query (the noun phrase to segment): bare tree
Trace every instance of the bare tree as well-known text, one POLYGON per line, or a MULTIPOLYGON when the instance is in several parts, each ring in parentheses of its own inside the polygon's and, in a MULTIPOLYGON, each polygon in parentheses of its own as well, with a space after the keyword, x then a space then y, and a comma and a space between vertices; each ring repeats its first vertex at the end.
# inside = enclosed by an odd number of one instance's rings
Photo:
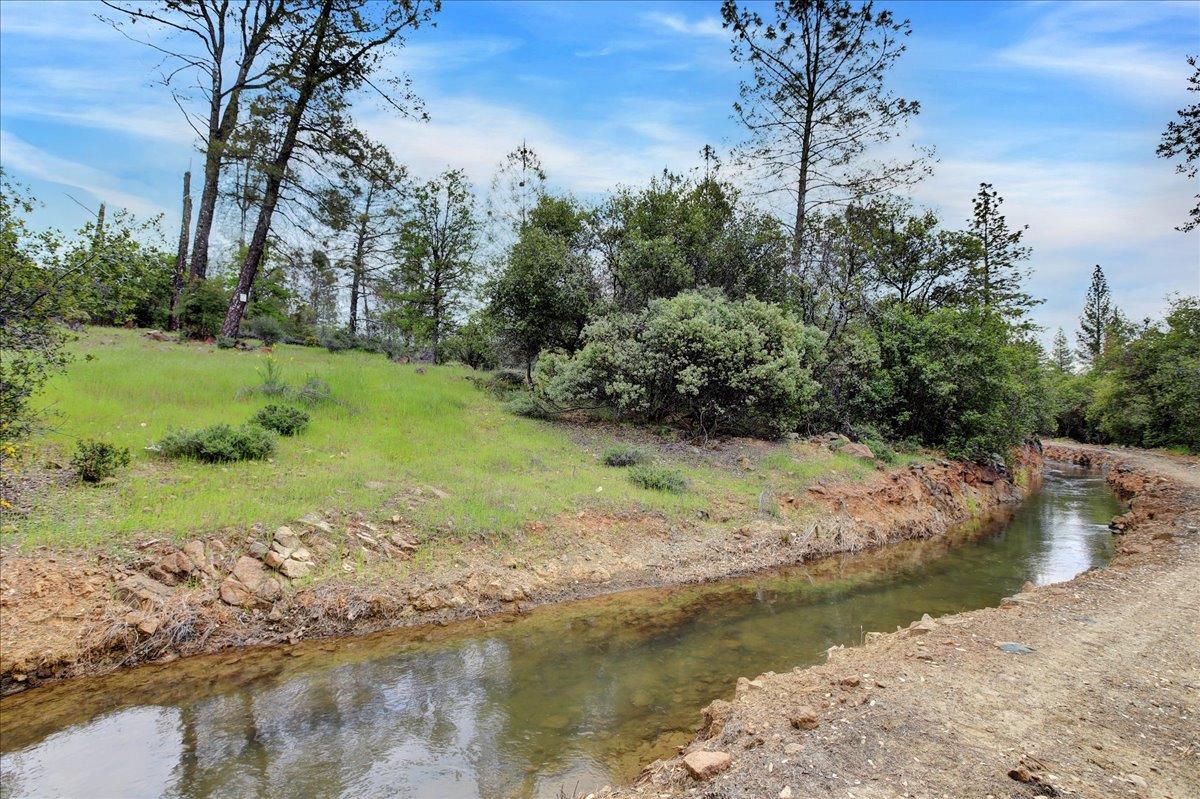
MULTIPOLYGON (((324 108, 335 114, 344 113, 345 106, 340 97, 365 85, 375 89, 370 79, 387 48, 401 47, 403 43, 402 33, 428 21, 440 5, 419 0, 393 0, 386 4, 360 0, 324 0, 310 13, 299 14, 286 32, 293 54, 280 94, 287 99, 286 124, 274 158, 266 166, 267 177, 255 229, 247 248, 222 329, 223 335, 235 337, 262 260, 281 190, 302 132, 320 136, 319 131, 305 127, 311 106, 320 106, 321 94, 328 91, 324 108)), ((415 99, 406 90, 401 98, 381 93, 397 110, 407 113, 415 99)))
POLYGON ((757 173, 767 191, 786 191, 795 197, 791 262, 796 266, 802 261, 807 215, 818 206, 856 201, 914 182, 929 173, 927 152, 906 161, 868 161, 868 148, 893 138, 904 123, 919 112, 919 102, 893 96, 884 86, 886 74, 906 49, 903 42, 910 32, 908 20, 897 21, 889 10, 875 10, 871 1, 856 6, 847 0, 777 0, 774 20, 764 19, 756 10, 725 0, 722 11, 725 27, 733 32, 733 59, 751 66, 752 77, 742 82, 735 112, 750 136, 739 152, 741 160, 757 173))
POLYGON ((172 41, 148 39, 140 40, 165 56, 171 66, 163 81, 172 88, 173 97, 200 138, 204 161, 203 180, 189 272, 192 279, 203 279, 208 275, 209 247, 218 196, 221 169, 226 148, 237 127, 243 96, 270 87, 280 74, 279 65, 270 63, 269 53, 277 31, 291 15, 303 12, 305 2, 288 3, 284 0, 163 0, 149 7, 111 0, 103 0, 106 6, 121 16, 107 20, 122 32, 135 23, 151 23, 172 41), (193 89, 203 98, 205 110, 202 114, 188 110, 193 89), (195 85, 183 83, 194 74, 197 78, 195 85))

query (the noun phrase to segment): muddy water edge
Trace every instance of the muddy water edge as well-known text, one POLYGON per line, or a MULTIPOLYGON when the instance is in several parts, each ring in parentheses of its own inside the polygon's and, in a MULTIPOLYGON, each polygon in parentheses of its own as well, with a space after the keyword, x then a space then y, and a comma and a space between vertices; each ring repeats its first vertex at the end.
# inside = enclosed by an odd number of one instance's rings
POLYGON ((831 558, 746 579, 684 588, 637 591, 480 621, 194 658, 50 686, 0 700, 0 792, 5 796, 283 796, 542 797, 588 790, 631 779, 646 762, 669 754, 694 735, 700 707, 731 692, 736 678, 818 662, 828 646, 858 643, 865 632, 905 625, 927 612, 936 615, 993 605, 1026 582, 1056 582, 1108 561, 1113 543, 1105 523, 1122 508, 1097 473, 1050 462, 1042 486, 1022 505, 942 539, 904 542, 873 553, 831 558))

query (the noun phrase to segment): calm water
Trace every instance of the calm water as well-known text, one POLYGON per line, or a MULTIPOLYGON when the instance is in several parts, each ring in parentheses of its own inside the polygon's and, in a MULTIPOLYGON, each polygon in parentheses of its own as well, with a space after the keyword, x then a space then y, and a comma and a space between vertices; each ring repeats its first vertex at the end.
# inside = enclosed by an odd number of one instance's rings
POLYGON ((912 542, 876 554, 823 561, 804 568, 714 586, 639 592, 537 611, 519 620, 501 620, 190 660, 37 690, 0 701, 0 793, 5 797, 276 797, 541 797, 633 778, 642 765, 692 737, 704 704, 731 693, 736 678, 818 661, 830 645, 860 642, 863 631, 895 629, 927 613, 935 615, 995 604, 1023 584, 1062 581, 1109 558, 1112 538, 1104 525, 1121 508, 1100 477, 1065 467, 1051 467, 1042 488, 1011 516, 956 542, 912 542))

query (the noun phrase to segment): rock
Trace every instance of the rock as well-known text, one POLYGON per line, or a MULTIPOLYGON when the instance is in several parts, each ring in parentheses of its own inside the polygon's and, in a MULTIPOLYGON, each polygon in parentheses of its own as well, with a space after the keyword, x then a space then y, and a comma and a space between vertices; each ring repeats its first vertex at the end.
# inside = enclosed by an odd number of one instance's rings
POLYGON ((183 548, 183 553, 191 562, 195 569, 207 574, 212 574, 213 570, 207 556, 203 542, 197 540, 193 540, 186 543, 183 548))
POLYGON ((731 764, 731 756, 726 752, 697 750, 684 756, 683 763, 692 777, 698 780, 707 780, 729 768, 731 764))
POLYGON ((172 593, 168 587, 140 573, 126 576, 117 582, 117 594, 120 599, 140 605, 148 605, 154 607, 160 606, 170 598, 172 593))
POLYGON ((281 587, 277 579, 269 574, 261 562, 249 556, 242 556, 236 563, 232 572, 221 584, 219 593, 222 600, 228 604, 241 607, 250 607, 270 604, 281 595, 281 587))
POLYGON ((272 540, 281 547, 291 552, 303 545, 300 539, 288 526, 281 526, 276 531, 272 540))
POLYGON ((153 635, 157 630, 159 626, 159 621, 149 613, 138 611, 132 611, 125 615, 124 619, 126 623, 136 627, 141 633, 147 636, 153 635))
POLYGON ((150 330, 143 335, 148 338, 156 341, 167 342, 172 340, 170 336, 158 330, 150 330))
POLYGON ((371 490, 381 490, 386 488, 387 484, 383 482, 377 481, 366 481, 364 484, 364 488, 371 490))
POLYGON ((745 456, 741 456, 738 460, 738 464, 741 469, 745 471, 754 471, 754 466, 751 460, 745 456))
POLYGON ((248 550, 249 555, 257 559, 261 559, 265 558, 269 550, 266 544, 260 541, 254 541, 249 545, 248 550))
POLYGON ((431 611, 447 606, 446 600, 442 595, 435 591, 429 591, 411 600, 413 607, 420 611, 431 611))
POLYGON ((861 681, 858 676, 848 676, 840 680, 840 685, 844 687, 856 687, 860 685, 861 681))
POLYGON ((333 530, 332 526, 315 514, 308 514, 297 520, 297 523, 302 524, 326 534, 331 534, 333 530))
POLYGON ((860 443, 850 443, 842 446, 837 452, 843 453, 866 460, 875 461, 875 454, 867 446, 860 443))
POLYGON ((288 558, 285 555, 275 550, 270 550, 263 559, 263 562, 270 568, 278 570, 288 558))
POLYGON ((297 579, 305 577, 311 572, 312 568, 311 563, 294 559, 289 559, 284 561, 279 570, 283 574, 290 579, 297 579))
POLYGON ((733 711, 733 706, 730 702, 718 699, 711 703, 702 710, 702 716, 705 721, 698 735, 703 739, 710 739, 720 734, 733 711))
POLYGON ((924 614, 921 620, 911 623, 908 629, 910 635, 923 635, 936 629, 939 624, 927 614, 924 614))
POLYGON ((792 790, 790 786, 784 786, 780 791, 778 795, 778 799, 791 799, 793 795, 792 790))
POLYGON ((996 646, 1002 651, 1009 654, 1013 654, 1022 655, 1029 654, 1035 651, 1033 648, 1025 644, 1017 642, 997 642, 996 646))
POLYGON ((311 553, 308 549, 301 547, 291 553, 291 559, 303 562, 311 562, 313 558, 311 553))
POLYGON ((820 724, 820 718, 816 711, 811 707, 803 706, 792 712, 789 716, 789 722, 793 728, 801 730, 809 730, 814 729, 820 724))

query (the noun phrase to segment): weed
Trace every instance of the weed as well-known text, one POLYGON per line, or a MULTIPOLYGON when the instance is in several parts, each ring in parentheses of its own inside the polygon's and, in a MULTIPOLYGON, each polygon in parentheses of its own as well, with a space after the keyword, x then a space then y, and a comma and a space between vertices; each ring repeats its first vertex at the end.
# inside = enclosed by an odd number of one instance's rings
POLYGON ((128 466, 130 462, 130 453, 128 447, 118 447, 107 442, 88 439, 78 442, 71 464, 82 481, 90 483, 97 483, 113 475, 117 469, 128 466))
POLYGON ((684 492, 687 488, 687 480, 680 471, 659 466, 640 464, 631 467, 628 472, 628 478, 633 484, 646 489, 674 493, 684 492))
POLYGON ((606 450, 602 455, 601 459, 604 464, 615 467, 622 467, 631 466, 648 462, 649 458, 646 452, 639 448, 626 445, 616 445, 606 450))

